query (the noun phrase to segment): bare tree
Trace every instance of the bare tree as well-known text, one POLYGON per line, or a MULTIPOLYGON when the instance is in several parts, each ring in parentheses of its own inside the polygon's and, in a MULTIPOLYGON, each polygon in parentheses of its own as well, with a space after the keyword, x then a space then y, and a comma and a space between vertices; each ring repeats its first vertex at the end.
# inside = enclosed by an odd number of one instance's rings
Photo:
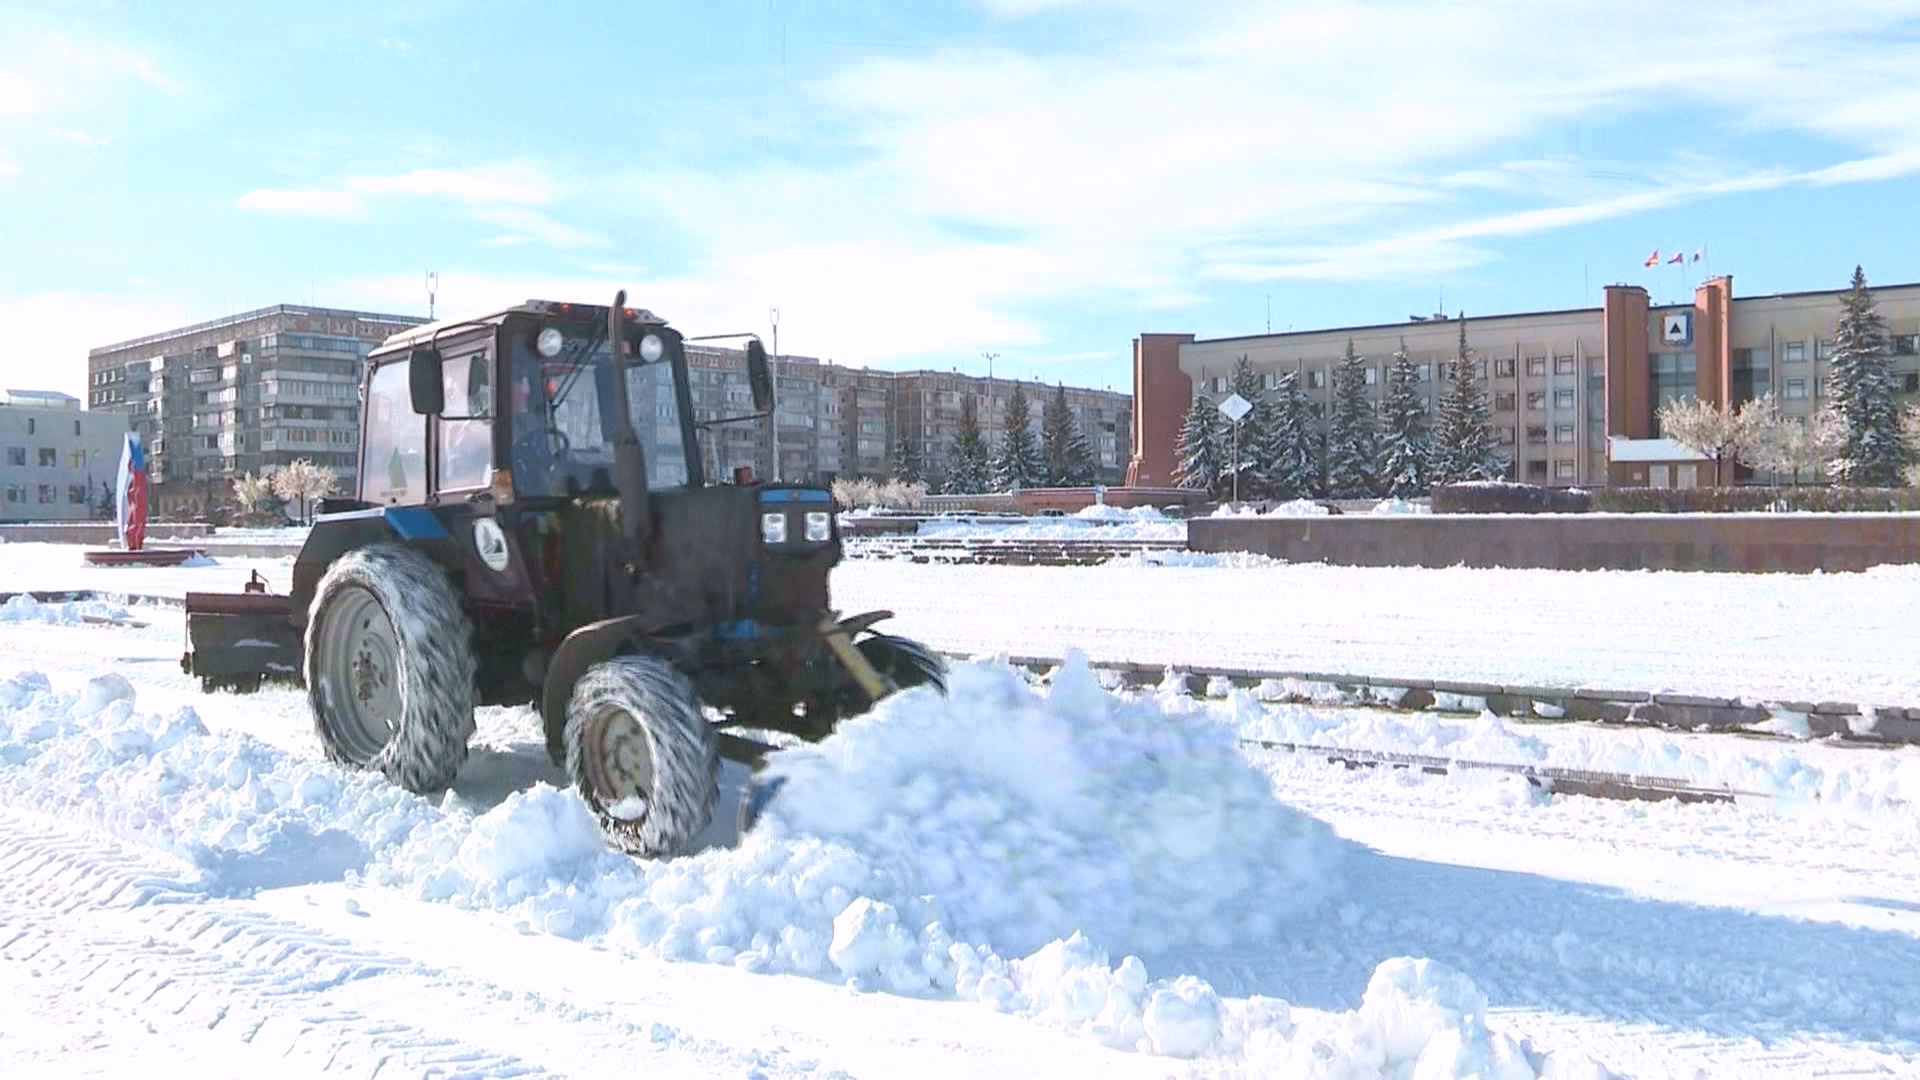
POLYGON ((312 500, 325 497, 333 493, 337 484, 336 473, 305 458, 299 458, 274 473, 271 478, 273 492, 289 502, 298 502, 300 521, 309 523, 308 509, 312 500))
POLYGON ((1808 417, 1787 416, 1780 413, 1769 394, 1754 404, 1764 403, 1756 444, 1745 459, 1752 466, 1791 474, 1791 484, 1798 484, 1800 471, 1819 471, 1840 451, 1845 439, 1844 419, 1830 407, 1824 406, 1808 417))
POLYGON ((1745 403, 1732 410, 1701 400, 1676 400, 1665 403, 1657 412, 1661 434, 1683 446, 1707 457, 1715 466, 1715 487, 1724 485, 1723 463, 1730 458, 1752 465, 1751 453, 1759 442, 1767 417, 1772 414, 1771 397, 1745 403))

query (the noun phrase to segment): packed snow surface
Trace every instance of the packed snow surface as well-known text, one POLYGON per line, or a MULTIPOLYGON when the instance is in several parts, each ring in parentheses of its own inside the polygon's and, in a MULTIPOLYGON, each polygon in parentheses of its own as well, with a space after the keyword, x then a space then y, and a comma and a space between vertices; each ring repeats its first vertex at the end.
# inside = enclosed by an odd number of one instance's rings
POLYGON ((970 1000, 1123 1050, 1242 1063, 1284 1076, 1598 1076, 1577 1057, 1546 1055, 1486 1026, 1487 1002, 1466 975, 1443 964, 1407 957, 1381 963, 1354 1011, 1300 1009, 1273 998, 1230 999, 1193 975, 1152 972, 1152 958, 1217 947, 1254 948, 1295 938, 1338 902, 1344 862, 1360 854, 1321 823, 1278 802, 1261 772, 1237 752, 1231 727, 1202 711, 1166 712, 1149 699, 1126 700, 1102 691, 1083 664, 1071 664, 1044 694, 1004 667, 961 666, 946 699, 925 690, 900 695, 820 745, 777 754, 771 767, 786 780, 766 823, 740 845, 665 863, 640 863, 605 849, 584 806, 568 791, 539 783, 488 808, 410 796, 368 774, 348 772, 238 733, 211 731, 192 708, 142 713, 133 683, 111 672, 68 687, 29 670, 0 681, 0 798, 166 851, 196 866, 209 896, 347 879, 462 908, 505 913, 533 931, 601 942, 621 951, 820 979, 905 995, 970 1000))
POLYGON ((1055 657, 1074 647, 1101 661, 1548 687, 1697 694, 1785 704, 1833 701, 1900 707, 1920 705, 1920 619, 1920 565, 1888 566, 1862 572, 1809 575, 1453 568, 1439 569, 1276 564, 1247 557, 1178 558, 1157 554, 1102 567, 1044 567, 848 561, 834 571, 834 600, 843 610, 892 609, 894 631, 960 653, 1055 657))

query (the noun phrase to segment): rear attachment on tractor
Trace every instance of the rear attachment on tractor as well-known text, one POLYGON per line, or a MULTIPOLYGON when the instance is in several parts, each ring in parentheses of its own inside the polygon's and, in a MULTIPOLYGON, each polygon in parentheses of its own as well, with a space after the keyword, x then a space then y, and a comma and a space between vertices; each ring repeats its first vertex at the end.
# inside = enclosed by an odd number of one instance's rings
POLYGON ((268 593, 266 580, 255 570, 242 593, 187 592, 185 598, 188 650, 180 660, 183 672, 200 678, 205 691, 228 689, 243 693, 258 690, 264 681, 300 682, 304 646, 301 628, 295 624, 292 597, 268 593))

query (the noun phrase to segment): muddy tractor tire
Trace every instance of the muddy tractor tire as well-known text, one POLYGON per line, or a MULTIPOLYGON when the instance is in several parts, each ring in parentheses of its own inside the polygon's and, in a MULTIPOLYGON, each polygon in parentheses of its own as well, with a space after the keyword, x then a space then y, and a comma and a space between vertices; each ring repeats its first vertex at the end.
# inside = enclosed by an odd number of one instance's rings
POLYGON ((901 691, 924 685, 931 685, 943 695, 946 691, 946 667, 942 659, 918 641, 898 636, 875 633, 858 641, 857 646, 879 673, 889 679, 901 691))
POLYGON ((565 738, 567 772, 580 796, 593 812, 608 843, 625 853, 650 860, 684 854, 711 822, 719 794, 720 759, 716 728, 707 718, 689 678, 666 661, 652 656, 629 654, 590 667, 576 683, 567 708, 565 738))
POLYGON ((395 542, 353 550, 335 561, 321 578, 310 610, 305 639, 305 683, 316 732, 329 760, 344 766, 376 770, 407 791, 426 795, 446 789, 466 762, 475 726, 475 664, 471 625, 445 572, 423 553, 395 542))

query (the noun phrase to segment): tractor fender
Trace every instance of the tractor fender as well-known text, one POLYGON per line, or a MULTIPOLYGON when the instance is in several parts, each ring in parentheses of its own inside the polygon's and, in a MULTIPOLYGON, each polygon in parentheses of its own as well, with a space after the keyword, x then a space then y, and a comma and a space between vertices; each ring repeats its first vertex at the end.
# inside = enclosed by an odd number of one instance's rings
POLYGON ((557 765, 565 763, 566 754, 564 738, 567 706, 575 685, 583 674, 594 665, 618 655, 628 643, 653 629, 646 615, 627 615, 613 617, 586 624, 569 633, 555 650, 547 664, 542 687, 541 712, 550 759, 557 765))
POLYGON ((289 594, 294 624, 304 628, 320 579, 337 559, 358 548, 395 540, 419 547, 443 567, 458 565, 450 534, 431 508, 420 506, 406 507, 388 506, 317 515, 295 562, 289 594))

